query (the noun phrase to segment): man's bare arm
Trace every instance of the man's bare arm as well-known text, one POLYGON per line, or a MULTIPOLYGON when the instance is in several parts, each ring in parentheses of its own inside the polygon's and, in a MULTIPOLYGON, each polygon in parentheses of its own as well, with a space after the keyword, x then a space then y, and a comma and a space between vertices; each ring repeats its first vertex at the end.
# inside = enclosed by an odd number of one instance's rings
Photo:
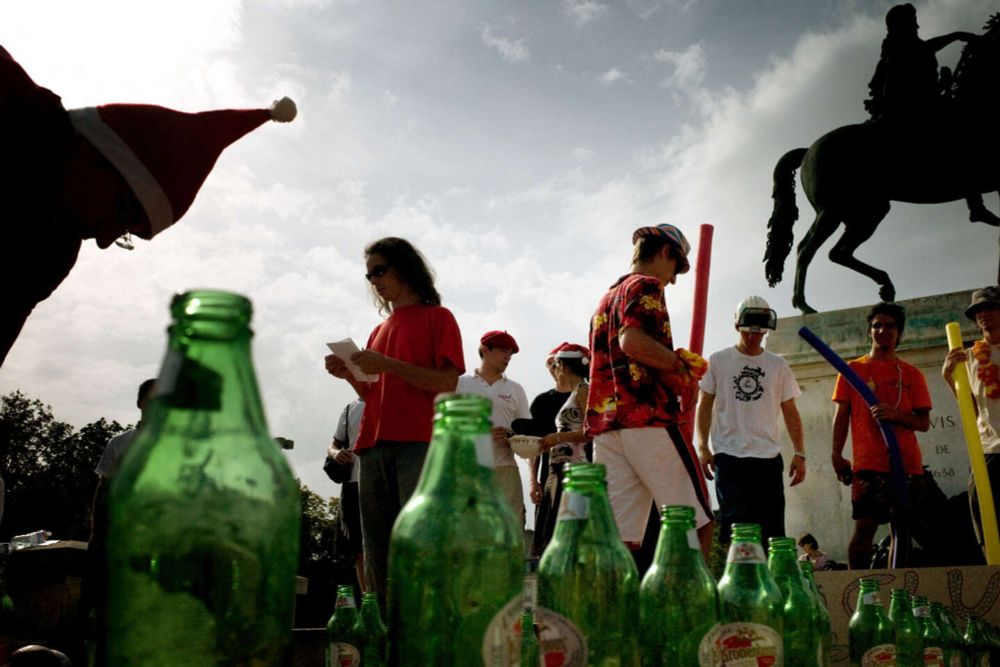
POLYGON ((354 354, 351 359, 366 373, 374 374, 383 373, 389 373, 422 390, 435 393, 444 393, 454 391, 460 374, 457 368, 449 363, 440 368, 427 368, 406 362, 369 350, 365 350, 354 354))

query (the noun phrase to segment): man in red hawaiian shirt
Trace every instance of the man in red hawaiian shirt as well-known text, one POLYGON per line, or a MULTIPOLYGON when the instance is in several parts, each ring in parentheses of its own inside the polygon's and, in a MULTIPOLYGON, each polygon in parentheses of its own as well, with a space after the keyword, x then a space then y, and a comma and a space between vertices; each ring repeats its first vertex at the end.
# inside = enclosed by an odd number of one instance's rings
POLYGON ((711 510, 704 478, 694 449, 684 439, 679 428, 682 402, 694 401, 698 381, 707 368, 704 359, 683 349, 674 351, 663 289, 688 270, 689 243, 679 229, 669 224, 638 228, 633 235, 633 255, 630 273, 617 280, 603 297, 593 317, 590 332, 591 370, 585 429, 594 442, 595 462, 606 465, 609 498, 621 538, 633 549, 640 546, 652 503, 693 505, 703 551, 707 553, 712 531, 711 510))

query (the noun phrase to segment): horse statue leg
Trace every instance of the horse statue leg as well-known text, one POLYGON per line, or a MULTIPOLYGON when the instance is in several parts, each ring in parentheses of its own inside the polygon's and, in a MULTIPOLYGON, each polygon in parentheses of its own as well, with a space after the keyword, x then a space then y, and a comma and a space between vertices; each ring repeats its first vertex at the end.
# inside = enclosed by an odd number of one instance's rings
POLYGON ((887 272, 867 264, 854 257, 854 253, 859 246, 870 238, 889 209, 889 204, 885 201, 884 208, 876 209, 870 217, 856 217, 844 220, 845 228, 844 233, 831 250, 829 256, 831 261, 862 274, 870 278, 879 285, 879 296, 882 301, 893 301, 895 297, 895 289, 887 272))
POLYGON ((797 247, 797 260, 792 302, 795 307, 805 314, 818 312, 808 305, 805 299, 805 285, 807 269, 820 246, 829 239, 839 226, 841 220, 827 209, 820 209, 812 225, 797 247))

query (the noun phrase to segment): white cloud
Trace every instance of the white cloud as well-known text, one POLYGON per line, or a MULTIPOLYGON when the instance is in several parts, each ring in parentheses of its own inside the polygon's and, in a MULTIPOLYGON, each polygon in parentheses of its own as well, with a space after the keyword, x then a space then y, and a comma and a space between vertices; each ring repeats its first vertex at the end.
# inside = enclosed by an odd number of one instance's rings
POLYGON ((488 25, 484 25, 481 30, 480 35, 482 41, 485 45, 499 54, 503 60, 513 63, 521 62, 527 60, 530 56, 530 52, 523 39, 510 39, 498 36, 494 33, 492 27, 488 25))
POLYGON ((563 0, 563 9, 578 29, 601 18, 608 12, 609 8, 606 4, 592 0, 563 0))
POLYGON ((662 85, 671 90, 676 98, 687 98, 703 106, 707 103, 706 97, 708 93, 703 87, 707 66, 707 59, 702 43, 698 42, 681 51, 658 50, 653 57, 655 61, 667 64, 672 67, 672 72, 662 80, 662 85))
POLYGON ((598 77, 599 82, 606 87, 610 86, 623 79, 625 74, 616 67, 612 67, 598 77))

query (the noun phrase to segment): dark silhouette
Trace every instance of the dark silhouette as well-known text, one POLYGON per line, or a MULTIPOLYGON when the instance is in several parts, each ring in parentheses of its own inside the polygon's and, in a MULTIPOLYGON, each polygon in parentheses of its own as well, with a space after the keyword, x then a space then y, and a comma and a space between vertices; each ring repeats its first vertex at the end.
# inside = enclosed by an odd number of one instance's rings
POLYGON ((270 109, 224 110, 188 114, 150 105, 112 104, 93 108, 66 110, 56 94, 36 84, 3 47, 0 46, 0 169, 0 277, 4 306, 0 314, 0 366, 34 307, 52 294, 73 268, 83 240, 93 238, 102 250, 113 243, 131 249, 131 234, 148 240, 183 216, 224 148, 268 120, 287 122, 296 116, 295 104, 286 97, 270 109))
POLYGON ((872 85, 872 96, 867 105, 875 120, 838 128, 820 137, 811 147, 793 149, 780 158, 774 170, 773 211, 770 221, 765 262, 766 276, 771 287, 781 281, 784 263, 793 243, 792 227, 799 214, 795 202, 795 171, 801 164, 803 189, 817 216, 798 248, 793 305, 805 313, 815 312, 805 300, 806 269, 820 246, 843 224, 845 232, 830 251, 830 260, 867 276, 880 285, 880 299, 891 302, 896 291, 887 272, 854 258, 855 250, 869 238, 890 209, 890 201, 937 203, 968 199, 971 221, 997 225, 1000 219, 985 210, 977 194, 1000 189, 1000 169, 992 159, 1000 145, 994 110, 1000 98, 996 83, 1000 73, 1000 13, 990 18, 981 37, 956 32, 924 42, 916 36, 916 17, 904 5, 891 9, 887 22, 893 22, 872 85), (934 51, 957 39, 969 39, 953 77, 947 77, 946 95, 939 95, 934 51), (896 30, 907 36, 897 40, 896 30))

